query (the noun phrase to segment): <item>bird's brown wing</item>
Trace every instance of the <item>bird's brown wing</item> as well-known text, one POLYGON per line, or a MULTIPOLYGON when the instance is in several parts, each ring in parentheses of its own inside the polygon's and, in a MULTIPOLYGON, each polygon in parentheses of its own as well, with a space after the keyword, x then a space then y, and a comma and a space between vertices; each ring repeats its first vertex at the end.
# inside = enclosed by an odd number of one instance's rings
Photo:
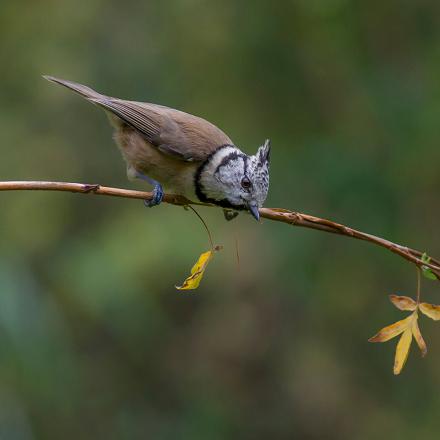
POLYGON ((231 139, 217 127, 204 119, 170 108, 153 104, 123 100, 102 96, 90 100, 109 111, 138 131, 153 145, 165 154, 187 161, 203 161, 221 145, 232 144, 231 139))
POLYGON ((145 139, 165 154, 187 161, 202 161, 220 146, 233 143, 228 136, 215 126, 204 119, 176 110, 159 105, 118 99, 103 95, 86 86, 75 82, 49 76, 43 76, 48 80, 64 86, 74 91, 90 101, 104 108, 141 133, 145 139))

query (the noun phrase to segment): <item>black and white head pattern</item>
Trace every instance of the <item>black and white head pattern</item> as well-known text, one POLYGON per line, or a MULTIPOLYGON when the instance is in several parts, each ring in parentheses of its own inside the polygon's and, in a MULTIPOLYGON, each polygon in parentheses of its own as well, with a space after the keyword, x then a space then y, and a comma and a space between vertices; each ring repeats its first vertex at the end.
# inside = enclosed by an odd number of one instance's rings
POLYGON ((265 144, 260 147, 255 155, 249 157, 233 145, 225 145, 218 148, 199 168, 195 178, 195 183, 197 196, 202 202, 211 203, 228 208, 243 210, 261 207, 266 199, 269 187, 270 140, 266 140, 265 144))

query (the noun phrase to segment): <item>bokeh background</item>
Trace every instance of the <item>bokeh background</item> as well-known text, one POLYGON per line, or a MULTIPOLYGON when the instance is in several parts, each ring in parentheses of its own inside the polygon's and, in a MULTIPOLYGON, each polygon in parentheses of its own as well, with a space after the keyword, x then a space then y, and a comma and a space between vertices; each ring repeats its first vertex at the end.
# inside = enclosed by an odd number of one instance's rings
MULTIPOLYGON (((197 293, 191 294, 175 291, 200 253, 208 248, 207 236, 195 215, 173 205, 146 210, 140 201, 48 192, 1 193, 0 199, 0 439, 384 439, 435 439, 440 428, 440 325, 423 318, 420 323, 430 354, 422 361, 414 346, 401 377, 391 375, 395 342, 373 345, 366 340, 381 327, 405 316, 388 303, 387 293, 415 295, 416 275, 414 267, 385 250, 354 240, 266 221, 258 224, 245 214, 227 224, 219 210, 199 209, 224 251, 215 256, 197 293), (236 258, 236 239, 239 243, 240 265, 236 258)), ((106 1, 1 0, 0 9, 0 180, 62 180, 144 189, 143 183, 130 183, 104 114, 73 94, 40 78, 45 73, 86 83, 109 95, 164 104, 202 116, 222 127, 246 152, 254 152, 267 136, 272 140, 271 190, 266 206, 290 208, 331 219, 440 256, 439 232, 440 2, 389 0, 361 2, 347 0, 247 1, 222 0, 106 1)), ((439 303, 439 285, 423 282, 424 299, 439 303)))

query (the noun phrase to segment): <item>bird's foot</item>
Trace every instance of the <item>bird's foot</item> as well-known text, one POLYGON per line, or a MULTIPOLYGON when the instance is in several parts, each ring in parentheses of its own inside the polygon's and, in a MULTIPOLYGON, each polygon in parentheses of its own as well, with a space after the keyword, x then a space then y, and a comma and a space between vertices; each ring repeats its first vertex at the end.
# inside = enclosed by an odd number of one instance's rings
POLYGON ((154 186, 152 191, 153 195, 152 199, 144 200, 144 205, 151 208, 152 207, 158 205, 162 202, 164 194, 163 188, 159 182, 153 179, 148 176, 136 171, 135 176, 136 177, 138 178, 146 181, 154 186))
POLYGON ((164 193, 162 186, 157 182, 156 182, 152 191, 153 195, 152 199, 144 200, 144 204, 145 206, 150 208, 160 204, 161 203, 163 199, 164 193))

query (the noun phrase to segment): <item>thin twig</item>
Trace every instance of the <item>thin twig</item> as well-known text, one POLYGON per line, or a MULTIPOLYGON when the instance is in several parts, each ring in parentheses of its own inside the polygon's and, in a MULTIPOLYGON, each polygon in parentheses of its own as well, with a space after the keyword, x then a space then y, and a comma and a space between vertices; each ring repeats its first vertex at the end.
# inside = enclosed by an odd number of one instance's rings
MULTIPOLYGON (((385 248, 420 267, 424 266, 429 267, 440 281, 440 261, 431 257, 428 263, 421 260, 423 252, 397 244, 383 238, 359 231, 335 222, 306 214, 277 208, 260 208, 260 217, 270 220, 286 223, 295 226, 314 229, 363 240, 385 248)), ((32 181, 2 181, 0 185, 0 191, 31 190, 40 190, 61 191, 77 193, 84 193, 128 198, 150 200, 154 195, 150 192, 146 192, 79 183, 32 181)), ((162 200, 167 203, 182 206, 192 205, 213 206, 191 201, 182 196, 166 194, 162 200)))

